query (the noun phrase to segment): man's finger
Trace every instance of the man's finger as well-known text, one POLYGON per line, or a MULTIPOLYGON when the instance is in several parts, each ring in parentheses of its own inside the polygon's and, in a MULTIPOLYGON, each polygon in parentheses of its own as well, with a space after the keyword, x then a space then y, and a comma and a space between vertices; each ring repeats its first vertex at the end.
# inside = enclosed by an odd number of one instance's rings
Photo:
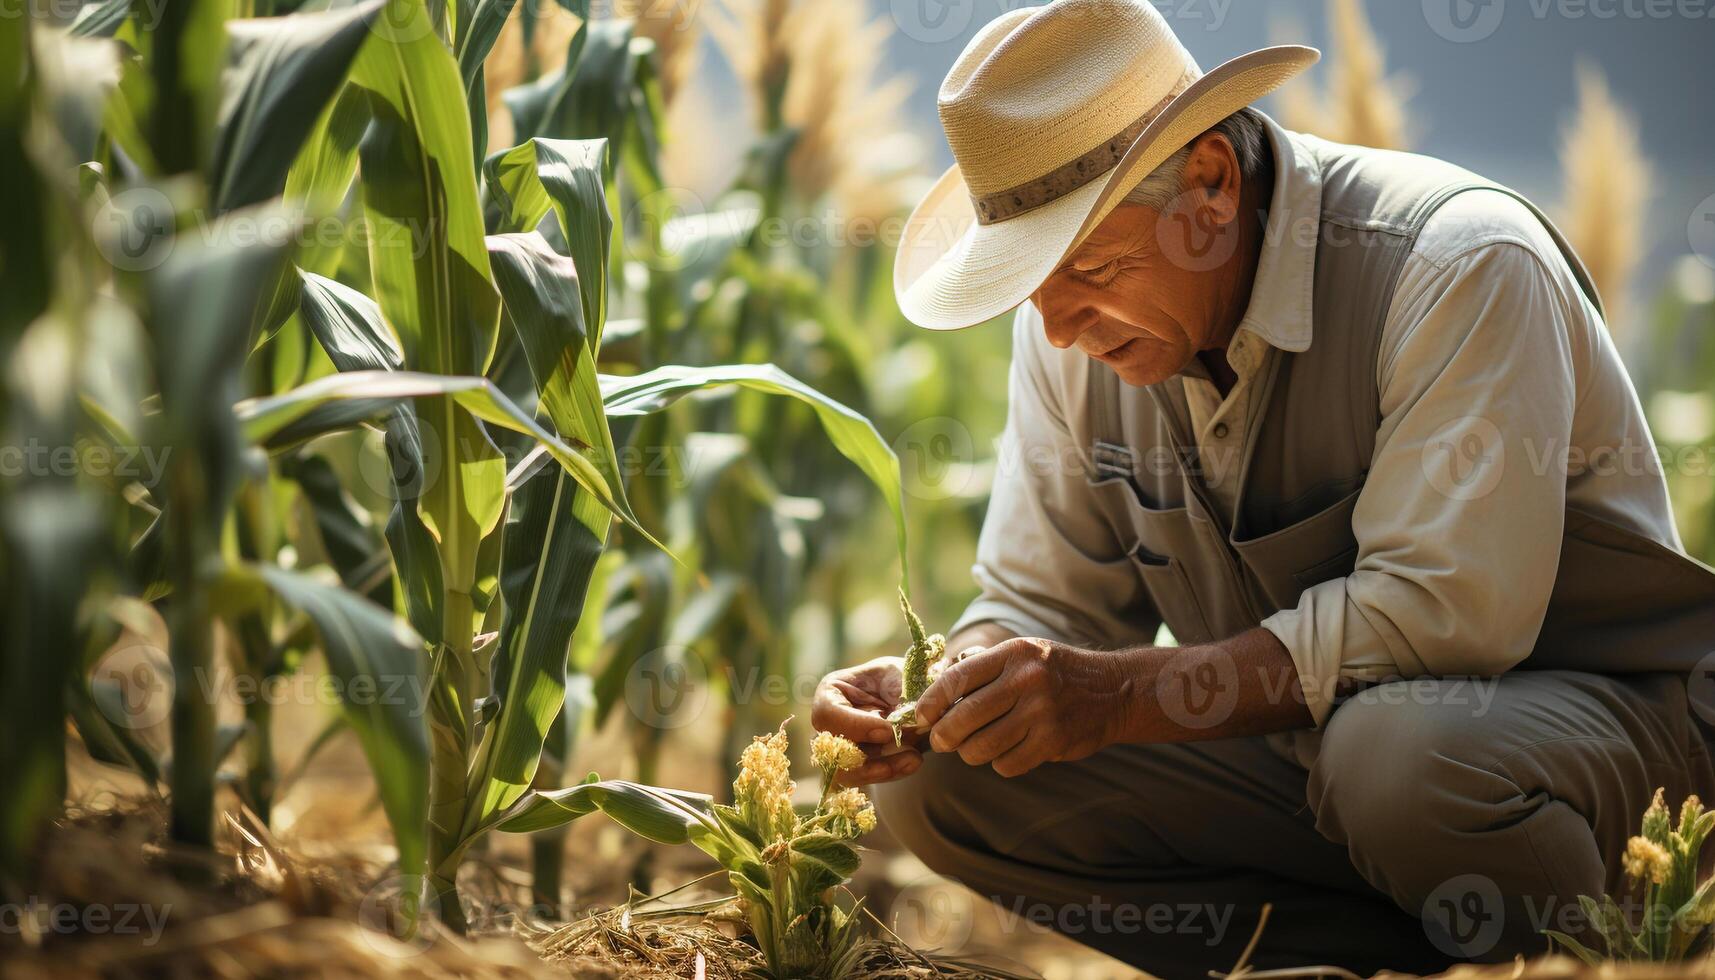
POLYGON ((1041 747, 1032 740, 1027 730, 1025 737, 1012 748, 1002 754, 992 762, 992 767, 996 774, 1008 778, 1024 775, 1046 761, 1043 757, 1041 747))
MULTIPOLYGON (((1002 719, 1017 704, 1019 693, 1014 685, 1001 682, 991 682, 953 704, 931 728, 931 745, 937 752, 959 751, 967 739, 985 727, 1002 719)), ((1000 749, 1010 748, 1010 743, 1000 749)))
POLYGON ((863 710, 853 707, 842 692, 834 685, 823 685, 816 693, 812 704, 811 723, 816 730, 840 735, 858 742, 875 742, 892 741, 892 730, 880 713, 872 710, 863 710))
MULTIPOLYGON (((976 766, 986 765, 1016 747, 1028 736, 1030 727, 1028 721, 1016 715, 1004 715, 995 721, 983 727, 969 736, 958 749, 960 758, 969 765, 976 766)), ((964 706, 955 706, 955 713, 964 706)))
POLYGON ((967 656, 949 667, 934 681, 917 702, 916 719, 919 724, 934 724, 955 701, 974 692, 1000 675, 1007 660, 1007 653, 1003 644, 979 653, 967 656))
POLYGON ((884 755, 873 756, 863 765, 855 769, 842 772, 836 777, 836 783, 841 786, 859 786, 896 780, 914 773, 921 766, 922 756, 916 749, 905 747, 884 755))

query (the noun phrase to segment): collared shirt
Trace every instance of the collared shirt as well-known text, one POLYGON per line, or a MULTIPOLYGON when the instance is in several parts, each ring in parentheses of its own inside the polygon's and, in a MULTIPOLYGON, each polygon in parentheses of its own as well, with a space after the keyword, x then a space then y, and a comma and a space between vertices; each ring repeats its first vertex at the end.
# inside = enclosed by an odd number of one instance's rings
MULTIPOLYGON (((1429 218, 1402 270, 1379 344, 1375 376, 1382 410, 1372 465, 1351 521, 1359 549, 1353 573, 1307 588, 1296 604, 1261 621, 1291 653, 1316 725, 1327 720, 1336 680, 1502 672, 1528 655, 1542 626, 1557 570, 1565 510, 1572 505, 1682 551, 1645 415, 1603 322, 1548 232, 1527 207, 1499 191, 1471 190, 1454 197, 1429 218), (1482 419, 1467 460, 1444 460, 1435 452, 1451 420, 1482 419), (1466 466, 1482 493, 1425 493, 1442 465, 1466 466)), ((1083 355, 1048 345, 1037 310, 1026 303, 1015 318, 1009 414, 996 483, 973 570, 981 591, 954 629, 990 620, 1021 634, 1099 643, 1138 639, 1117 598, 1136 593, 1131 563, 1111 559, 1112 528, 1098 514, 1085 476, 1074 466, 1039 465, 1042 460, 1071 460, 1081 449, 1077 434, 1088 431, 1089 406, 1065 359, 1083 355)), ((1223 399, 1198 364, 1184 378, 1187 404, 1209 491, 1230 519, 1238 491, 1240 450, 1261 414, 1249 404, 1270 358, 1310 348, 1316 234, 1293 226, 1319 211, 1320 178, 1293 134, 1269 123, 1276 159, 1276 192, 1249 306, 1227 354, 1239 381, 1223 399)))

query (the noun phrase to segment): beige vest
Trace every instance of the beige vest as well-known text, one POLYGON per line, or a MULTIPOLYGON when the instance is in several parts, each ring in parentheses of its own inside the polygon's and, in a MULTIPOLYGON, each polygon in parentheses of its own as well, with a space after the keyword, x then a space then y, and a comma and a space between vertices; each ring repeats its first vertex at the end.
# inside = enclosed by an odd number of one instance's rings
MULTIPOLYGON (((1261 383, 1239 474, 1240 489, 1232 527, 1203 486, 1180 378, 1144 390, 1125 389, 1108 368, 1087 360, 1094 435, 1089 462, 1101 507, 1143 581, 1155 610, 1182 643, 1205 642, 1247 630, 1278 609, 1295 607, 1303 589, 1352 572, 1358 552, 1351 516, 1366 479, 1381 418, 1376 370, 1379 339, 1403 265, 1429 215, 1455 195, 1475 189, 1501 190, 1530 207, 1548 228, 1592 303, 1601 306, 1584 266, 1549 220, 1520 196, 1452 165, 1418 156, 1318 144, 1323 179, 1319 242, 1315 259, 1313 344, 1302 353, 1276 352, 1261 383), (1129 427, 1121 422, 1121 399, 1149 398, 1129 427), (1154 447, 1170 447, 1177 466, 1162 466, 1154 447)), ((1600 672, 1691 671, 1715 650, 1715 570, 1610 521, 1569 508, 1556 583, 1538 643, 1523 667, 1580 669, 1600 672)))

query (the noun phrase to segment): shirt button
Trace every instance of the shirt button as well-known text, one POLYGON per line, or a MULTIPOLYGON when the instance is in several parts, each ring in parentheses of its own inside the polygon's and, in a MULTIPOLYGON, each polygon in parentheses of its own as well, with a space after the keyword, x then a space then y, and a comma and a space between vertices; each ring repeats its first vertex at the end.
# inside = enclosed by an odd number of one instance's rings
POLYGON ((1229 429, 1225 422, 1218 422, 1213 429, 1213 434, 1216 439, 1224 439, 1228 434, 1229 429))

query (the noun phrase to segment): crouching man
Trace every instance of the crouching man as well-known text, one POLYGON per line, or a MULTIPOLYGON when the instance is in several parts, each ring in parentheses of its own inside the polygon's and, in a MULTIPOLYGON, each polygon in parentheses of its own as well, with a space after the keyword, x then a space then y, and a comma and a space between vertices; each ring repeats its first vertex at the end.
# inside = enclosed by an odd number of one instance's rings
POLYGON ((927 735, 898 753, 882 720, 900 695, 896 658, 832 673, 818 689, 814 724, 868 744, 883 824, 931 867, 1003 906, 1162 976, 1192 976, 1232 964, 1269 902, 1274 905, 1253 964, 1427 970, 1461 958, 1495 960, 1545 949, 1541 928, 1583 931, 1576 896, 1623 889, 1623 846, 1658 785, 1671 801, 1715 788, 1707 744, 1714 689, 1715 573, 1683 555, 1646 423, 1579 259, 1531 203, 1466 171, 1429 158, 1343 146, 1284 130, 1249 105, 1317 59, 1307 47, 1266 48, 1202 73, 1148 0, 1065 0, 998 16, 964 50, 939 92, 939 110, 956 162, 913 213, 894 273, 904 313, 931 330, 970 327, 1015 307, 1009 417, 975 571, 981 592, 949 634, 957 656, 918 705, 927 735), (1155 646, 1163 623, 1179 645, 1155 646))

